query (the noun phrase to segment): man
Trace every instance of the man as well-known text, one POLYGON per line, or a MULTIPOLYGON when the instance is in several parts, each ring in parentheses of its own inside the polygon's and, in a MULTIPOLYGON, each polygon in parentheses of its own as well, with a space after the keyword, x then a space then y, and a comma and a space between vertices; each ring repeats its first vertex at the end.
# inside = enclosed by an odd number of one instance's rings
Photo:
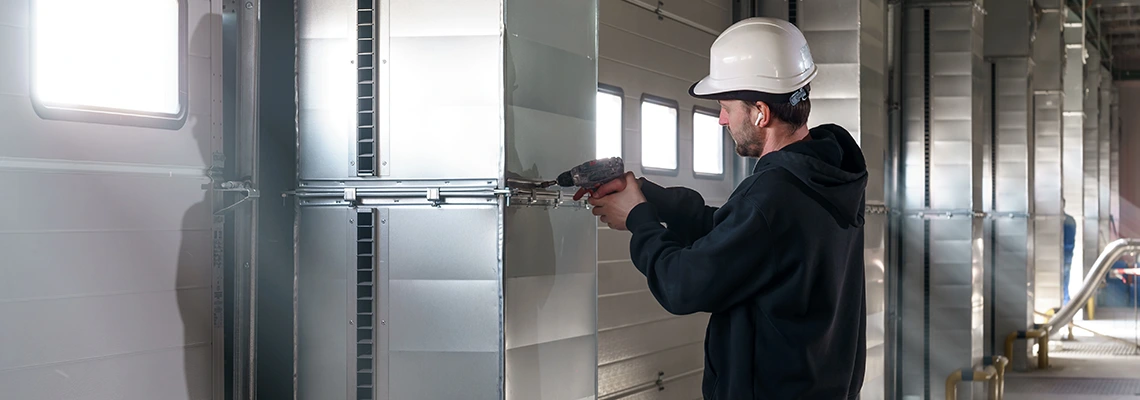
MULTIPOLYGON (((1067 213, 1064 213, 1063 232, 1063 255, 1062 278, 1063 300, 1062 306, 1066 305, 1070 300, 1069 288, 1071 265, 1074 253, 1075 241, 1077 225, 1075 219, 1067 213)), ((1064 209, 1065 201, 1062 197, 1062 210, 1064 209)))
POLYGON ((742 182, 721 209, 707 206, 699 194, 687 188, 663 188, 631 174, 603 186, 590 198, 594 214, 613 228, 632 231, 631 254, 634 264, 647 278, 650 290, 664 308, 673 314, 712 313, 706 333, 703 391, 705 399, 856 399, 861 389, 865 365, 865 321, 863 208, 867 176, 863 154, 848 132, 836 125, 806 128, 809 113, 808 86, 817 73, 806 40, 796 27, 783 20, 752 18, 732 25, 712 44, 710 75, 689 88, 691 96, 720 101, 720 124, 727 127, 740 155, 759 158, 753 174, 742 182))

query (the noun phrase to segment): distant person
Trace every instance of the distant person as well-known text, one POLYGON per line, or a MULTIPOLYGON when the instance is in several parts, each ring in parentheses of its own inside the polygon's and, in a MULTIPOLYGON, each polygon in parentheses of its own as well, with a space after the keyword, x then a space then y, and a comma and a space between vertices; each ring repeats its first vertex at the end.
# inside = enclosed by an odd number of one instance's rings
POLYGON ((786 21, 767 18, 750 18, 729 26, 710 47, 710 75, 689 88, 692 97, 718 101, 721 107, 719 123, 727 128, 740 156, 760 158, 755 168, 720 209, 707 206, 698 192, 685 188, 664 188, 627 172, 626 177, 603 185, 590 200, 594 214, 613 229, 632 231, 630 252, 635 267, 646 276, 651 294, 672 314, 711 313, 705 341, 704 399, 781 399, 832 400, 857 399, 863 385, 866 345, 866 315, 864 261, 864 206, 868 175, 862 150, 846 129, 833 124, 809 128, 809 83, 818 73, 803 33, 786 21))
MULTIPOLYGON (((1075 220, 1071 215, 1064 213, 1063 235, 1064 257, 1062 269, 1063 302, 1062 306, 1067 305, 1070 300, 1069 287, 1071 265, 1074 252, 1077 225, 1075 220)), ((1065 200, 1062 198, 1062 206, 1064 209, 1065 200)))

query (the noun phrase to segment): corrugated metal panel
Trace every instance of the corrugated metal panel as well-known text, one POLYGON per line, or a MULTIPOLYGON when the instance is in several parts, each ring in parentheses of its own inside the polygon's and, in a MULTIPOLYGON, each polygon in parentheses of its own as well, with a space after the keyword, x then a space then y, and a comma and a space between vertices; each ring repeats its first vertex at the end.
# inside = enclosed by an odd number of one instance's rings
POLYGON ((221 144, 221 114, 212 107, 220 102, 220 75, 214 75, 221 62, 220 2, 186 0, 189 38, 187 43, 188 117, 186 124, 176 131, 137 127, 40 119, 33 110, 30 95, 29 1, 7 1, 0 9, 0 98, 0 141, 0 186, 13 189, 0 191, 0 250, 6 257, 0 267, 0 331, 0 393, 5 397, 34 400, 65 398, 80 393, 91 399, 182 399, 211 397, 215 370, 221 371, 212 305, 213 259, 211 200, 203 186, 209 182, 205 174, 221 144))

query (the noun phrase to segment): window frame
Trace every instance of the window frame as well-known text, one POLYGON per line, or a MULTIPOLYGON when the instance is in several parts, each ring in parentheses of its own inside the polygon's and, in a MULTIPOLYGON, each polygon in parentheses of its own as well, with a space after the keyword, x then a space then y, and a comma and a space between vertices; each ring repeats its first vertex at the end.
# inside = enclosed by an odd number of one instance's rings
POLYGON ((721 181, 725 179, 728 168, 728 153, 725 149, 726 143, 725 137, 728 133, 726 127, 721 126, 721 162, 722 170, 720 174, 705 173, 696 171, 696 139, 695 115, 699 113, 719 119, 720 117, 720 112, 711 108, 697 105, 693 107, 691 115, 692 121, 691 125, 693 149, 693 166, 692 170, 694 178, 721 181))
POLYGON ((36 30, 36 14, 39 10, 38 0, 31 0, 29 14, 29 58, 28 62, 29 72, 29 94, 34 112, 43 120, 52 120, 95 123, 113 125, 153 128, 172 130, 180 130, 187 121, 189 104, 188 91, 188 0, 173 0, 178 2, 178 97, 179 109, 177 113, 165 113, 92 106, 77 106, 73 107, 54 105, 44 102, 39 96, 37 85, 37 66, 36 30))
POLYGON ((680 152, 680 107, 678 101, 667 98, 646 93, 643 93, 638 104, 639 130, 639 157, 641 172, 646 175, 655 175, 676 177, 680 175, 681 163, 680 152), (675 152, 674 153, 676 163, 675 167, 671 169, 651 167, 646 167, 644 159, 644 149, 645 128, 643 122, 644 116, 642 110, 644 103, 649 103, 672 108, 676 111, 676 115, 674 135, 675 152))
MULTIPOLYGON (((604 93, 620 97, 621 103, 619 113, 620 126, 619 133, 619 144, 620 146, 619 155, 624 161, 627 157, 625 152, 626 148, 625 143, 626 134, 625 130, 627 114, 624 111, 626 100, 624 90, 620 87, 599 82, 597 85, 596 93, 604 93)), ((598 136, 597 129, 597 117, 596 112, 597 108, 595 104, 595 125, 594 140, 595 138, 594 153, 597 157, 597 140, 598 136)))

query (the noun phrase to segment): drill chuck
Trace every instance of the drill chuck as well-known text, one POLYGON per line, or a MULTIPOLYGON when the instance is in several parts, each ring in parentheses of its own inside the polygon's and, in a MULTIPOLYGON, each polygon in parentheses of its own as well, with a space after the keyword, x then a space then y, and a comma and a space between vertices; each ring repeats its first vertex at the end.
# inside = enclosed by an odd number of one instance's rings
POLYGON ((588 161, 565 172, 559 175, 557 179, 557 185, 564 187, 569 187, 576 186, 592 190, 608 182, 621 177, 625 172, 623 160, 619 157, 601 159, 588 161))

